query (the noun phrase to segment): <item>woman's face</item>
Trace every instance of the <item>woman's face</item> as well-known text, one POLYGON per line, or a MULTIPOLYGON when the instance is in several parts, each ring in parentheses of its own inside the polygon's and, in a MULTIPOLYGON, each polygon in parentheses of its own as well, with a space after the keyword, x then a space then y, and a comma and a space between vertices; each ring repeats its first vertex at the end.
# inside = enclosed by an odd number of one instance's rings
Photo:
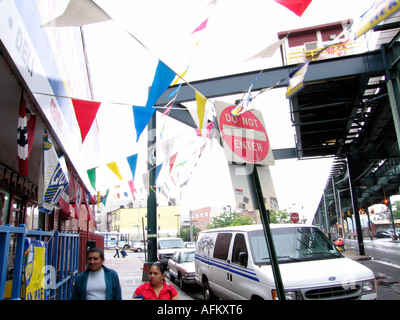
POLYGON ((148 274, 149 276, 149 281, 152 286, 156 286, 162 283, 162 279, 163 280, 165 275, 161 273, 161 272, 156 266, 152 266, 148 274))

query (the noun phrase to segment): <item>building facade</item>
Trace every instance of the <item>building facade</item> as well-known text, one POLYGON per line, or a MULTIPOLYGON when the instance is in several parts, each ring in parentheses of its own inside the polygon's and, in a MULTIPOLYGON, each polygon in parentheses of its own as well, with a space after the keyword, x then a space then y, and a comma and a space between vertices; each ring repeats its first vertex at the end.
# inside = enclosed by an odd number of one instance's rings
MULTIPOLYGON (((128 236, 129 234, 129 239, 136 239, 143 240, 144 234, 147 235, 147 207, 133 207, 131 208, 120 208, 107 213, 107 230, 100 230, 103 231, 115 231, 128 236)), ((178 237, 181 224, 180 219, 180 206, 159 206, 157 209, 157 237, 178 237)))
POLYGON ((314 61, 344 56, 352 54, 360 53, 365 51, 365 44, 363 40, 352 41, 348 27, 352 20, 346 20, 327 24, 314 26, 294 30, 278 32, 278 39, 284 39, 282 47, 282 56, 284 65, 303 63, 309 60, 314 61), (321 54, 317 55, 324 46, 328 46, 321 54), (335 38, 335 42, 329 45, 335 38))

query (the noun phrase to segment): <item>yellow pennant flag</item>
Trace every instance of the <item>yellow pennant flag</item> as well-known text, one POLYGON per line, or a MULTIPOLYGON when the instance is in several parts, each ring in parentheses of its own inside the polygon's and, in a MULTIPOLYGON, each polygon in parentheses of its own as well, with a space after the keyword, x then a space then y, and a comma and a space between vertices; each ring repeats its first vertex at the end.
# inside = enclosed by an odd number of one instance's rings
POLYGON ((207 99, 206 97, 205 97, 196 90, 195 92, 196 94, 197 112, 199 119, 199 124, 200 136, 203 125, 205 111, 205 107, 207 99))
POLYGON ((118 167, 116 162, 114 162, 107 164, 107 165, 113 173, 117 175, 117 177, 121 180, 123 180, 118 167))
POLYGON ((182 73, 182 74, 176 77, 176 80, 170 85, 172 86, 178 83, 178 81, 186 75, 187 69, 182 73))

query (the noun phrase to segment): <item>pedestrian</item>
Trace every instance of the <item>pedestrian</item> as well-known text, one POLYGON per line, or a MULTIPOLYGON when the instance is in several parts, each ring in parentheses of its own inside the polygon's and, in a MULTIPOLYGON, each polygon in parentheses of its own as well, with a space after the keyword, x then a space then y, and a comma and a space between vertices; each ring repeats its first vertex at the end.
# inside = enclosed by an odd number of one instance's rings
POLYGON ((149 282, 143 284, 138 287, 135 291, 133 295, 132 300, 137 300, 141 299, 146 300, 179 300, 178 292, 173 285, 167 285, 165 278, 164 267, 159 263, 154 263, 151 267, 148 274, 149 278, 149 282))
POLYGON ((115 250, 116 248, 116 254, 115 252, 114 259, 117 255, 118 257, 119 258, 120 258, 119 253, 119 246, 117 241, 116 245, 115 250))
POLYGON ((88 251, 87 258, 87 269, 78 275, 72 290, 71 300, 122 300, 121 288, 117 272, 104 266, 104 251, 98 248, 92 248, 88 251))

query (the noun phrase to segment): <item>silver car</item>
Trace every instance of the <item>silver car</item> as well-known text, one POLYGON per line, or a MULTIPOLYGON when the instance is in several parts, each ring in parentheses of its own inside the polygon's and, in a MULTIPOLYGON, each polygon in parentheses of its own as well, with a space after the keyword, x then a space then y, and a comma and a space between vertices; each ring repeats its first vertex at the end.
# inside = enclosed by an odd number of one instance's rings
POLYGON ((195 285, 195 249, 180 249, 175 252, 172 257, 168 260, 168 264, 170 275, 171 281, 176 283, 183 289, 188 285, 195 285))

